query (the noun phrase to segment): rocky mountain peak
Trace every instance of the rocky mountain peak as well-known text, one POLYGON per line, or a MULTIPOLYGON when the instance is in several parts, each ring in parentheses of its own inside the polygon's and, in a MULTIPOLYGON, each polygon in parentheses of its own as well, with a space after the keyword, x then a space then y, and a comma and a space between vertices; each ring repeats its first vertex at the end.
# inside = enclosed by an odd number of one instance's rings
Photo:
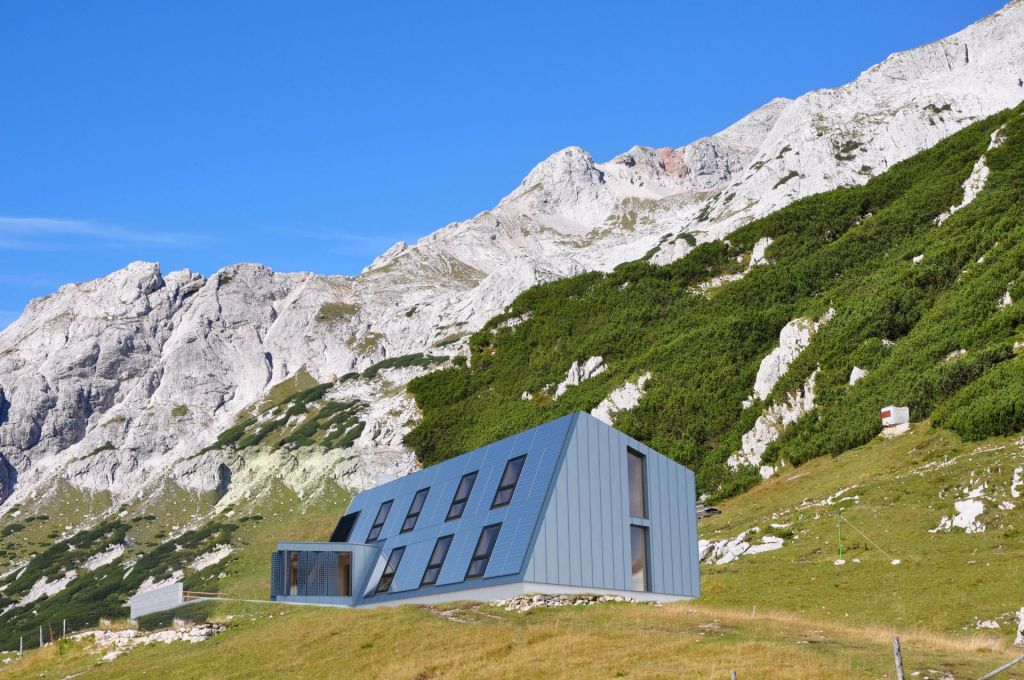
MULTIPOLYGON (((0 454, 9 466, 0 486, 9 490, 16 475, 15 496, 43 491, 60 475, 84 488, 102 488, 120 496, 138 493, 187 458, 196 479, 222 484, 224 460, 202 450, 285 380, 326 382, 384 360, 421 354, 450 356, 464 352, 467 338, 529 286, 586 271, 608 271, 623 262, 644 257, 661 264, 682 256, 697 243, 724 236, 743 224, 805 196, 839 186, 860 183, 978 119, 1018 103, 1024 95, 1024 3, 1018 2, 946 39, 890 57, 848 85, 770 101, 721 132, 670 149, 635 146, 606 162, 596 162, 586 150, 570 146, 543 160, 495 209, 444 227, 412 244, 398 242, 355 277, 278 273, 258 264, 232 265, 207 278, 186 270, 162 274, 157 263, 137 262, 98 280, 65 286, 52 295, 30 302, 23 316, 0 334, 0 454)), ((416 417, 415 406, 400 387, 420 369, 391 376, 386 389, 380 376, 359 383, 360 418, 367 428, 347 456, 370 469, 381 459, 397 474, 394 461, 412 461, 400 440, 416 417), (387 399, 397 400, 385 410, 373 410, 387 399)))

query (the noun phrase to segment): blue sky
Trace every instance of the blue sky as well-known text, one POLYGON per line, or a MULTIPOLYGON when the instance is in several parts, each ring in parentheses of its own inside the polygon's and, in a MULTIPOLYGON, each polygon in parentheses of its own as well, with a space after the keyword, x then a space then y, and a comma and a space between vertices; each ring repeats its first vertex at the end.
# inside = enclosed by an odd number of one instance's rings
POLYGON ((137 259, 160 261, 165 271, 186 267, 207 275, 232 262, 257 261, 279 270, 353 275, 396 240, 410 241, 492 206, 547 154, 569 145, 581 145, 602 161, 634 145, 678 146, 721 129, 774 96, 795 97, 811 89, 841 85, 889 54, 948 35, 1002 6, 990 0, 892 0, 700 3, 670 2, 489 3, 197 2, 60 2, 11 0, 0 4, 0 329, 16 317, 27 301, 67 283, 101 276, 137 259))

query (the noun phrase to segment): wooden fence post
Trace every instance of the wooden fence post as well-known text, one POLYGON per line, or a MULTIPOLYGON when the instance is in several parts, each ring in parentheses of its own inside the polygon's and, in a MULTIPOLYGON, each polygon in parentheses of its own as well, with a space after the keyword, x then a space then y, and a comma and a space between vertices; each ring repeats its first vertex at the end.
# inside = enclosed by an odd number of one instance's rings
POLYGON ((730 680, 737 680, 737 674, 735 670, 732 670, 730 674, 730 680))
POLYGON ((987 680, 1023 661, 1024 661, 1024 656, 1021 656, 997 668, 981 677, 979 680, 987 680))
POLYGON ((896 680, 905 680, 900 644, 899 637, 894 635, 893 640, 893 647, 896 670, 896 680))

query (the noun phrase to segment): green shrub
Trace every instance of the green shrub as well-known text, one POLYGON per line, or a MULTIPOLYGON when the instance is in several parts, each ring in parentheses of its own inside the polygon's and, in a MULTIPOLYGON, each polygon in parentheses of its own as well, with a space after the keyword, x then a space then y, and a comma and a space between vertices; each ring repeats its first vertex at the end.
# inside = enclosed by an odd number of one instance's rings
POLYGON ((653 376, 638 407, 617 416, 615 426, 696 471, 699 490, 715 497, 742 491, 760 480, 755 469, 731 470, 725 463, 764 405, 743 409, 761 361, 777 344, 780 329, 794 317, 819 318, 830 306, 837 311, 781 379, 767 401, 778 402, 816 370, 816 409, 787 429, 765 454, 767 462, 782 459, 798 464, 816 456, 836 455, 867 442, 880 431, 879 408, 892 403, 910 406, 914 420, 930 417, 969 438, 1015 431, 1023 427, 1020 360, 1013 358, 1013 342, 1022 336, 1024 305, 998 306, 1005 290, 1024 292, 1019 275, 1024 266, 1024 117, 1010 111, 977 123, 866 183, 805 198, 731 233, 727 242, 704 243, 665 267, 639 261, 622 264, 609 273, 592 272, 530 288, 468 340, 471 359, 422 376, 408 385, 424 416, 406 439, 425 466, 567 413, 591 410, 613 389, 649 371, 653 376), (521 400, 522 392, 534 394, 561 381, 572 362, 602 355, 609 370, 568 390, 559 400, 521 400), (738 263, 763 236, 772 238, 772 264, 751 269, 744 277, 702 295, 696 285, 718 275, 737 271, 738 263), (960 200, 964 181, 983 152, 992 171, 985 188, 972 203, 939 225, 934 218, 960 200), (991 133, 1005 123, 1006 142, 986 152, 991 133), (847 384, 853 365, 870 371, 856 386, 847 384), (956 348, 968 350, 964 358, 948 362, 943 359, 956 348), (514 316, 528 319, 512 329, 501 324, 514 316))

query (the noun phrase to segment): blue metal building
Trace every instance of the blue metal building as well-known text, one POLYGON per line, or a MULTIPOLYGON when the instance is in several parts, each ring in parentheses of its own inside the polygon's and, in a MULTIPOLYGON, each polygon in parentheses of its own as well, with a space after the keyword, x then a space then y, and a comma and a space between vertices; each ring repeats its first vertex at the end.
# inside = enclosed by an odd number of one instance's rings
POLYGON ((578 593, 619 594, 642 600, 665 601, 698 596, 700 587, 697 547, 695 485, 693 472, 585 413, 576 412, 356 495, 329 542, 280 542, 271 557, 271 598, 279 601, 355 606, 499 599, 526 593, 578 593))

